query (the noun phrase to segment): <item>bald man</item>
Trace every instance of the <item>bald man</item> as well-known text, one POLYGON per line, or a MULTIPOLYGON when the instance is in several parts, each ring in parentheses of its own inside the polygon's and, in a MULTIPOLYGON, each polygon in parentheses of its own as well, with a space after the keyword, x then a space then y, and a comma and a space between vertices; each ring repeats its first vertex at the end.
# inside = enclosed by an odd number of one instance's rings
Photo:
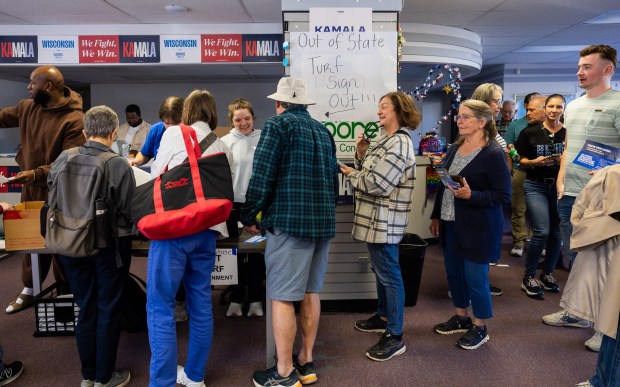
MULTIPOLYGON (((20 144, 16 159, 20 171, 13 182, 23 184, 21 201, 45 201, 48 194, 47 177, 51 164, 63 150, 84 144, 82 99, 80 95, 65 86, 62 74, 55 66, 42 66, 35 69, 31 74, 27 88, 30 98, 21 100, 16 106, 0 109, 0 128, 20 127, 20 144)), ((30 255, 25 255, 22 262, 22 280, 24 288, 14 301, 10 303, 6 310, 7 313, 14 313, 33 305, 33 285, 30 255)), ((52 255, 40 255, 41 280, 45 280, 52 261, 52 255)), ((56 281, 62 286, 67 283, 58 261, 54 259, 54 273, 56 281)))

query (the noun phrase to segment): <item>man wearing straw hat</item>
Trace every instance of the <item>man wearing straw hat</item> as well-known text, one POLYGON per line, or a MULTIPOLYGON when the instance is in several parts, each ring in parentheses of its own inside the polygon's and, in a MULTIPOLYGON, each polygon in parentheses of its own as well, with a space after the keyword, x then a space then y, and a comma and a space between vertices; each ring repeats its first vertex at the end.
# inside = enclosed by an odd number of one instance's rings
POLYGON ((318 121, 310 117, 306 107, 316 103, 307 96, 306 83, 300 78, 286 77, 279 81, 276 92, 267 97, 275 101, 276 115, 266 121, 255 153, 252 176, 246 195, 245 207, 241 213, 241 220, 246 231, 253 234, 264 233, 267 237, 265 256, 267 293, 272 303, 272 322, 277 354, 277 364, 268 370, 255 372, 253 378, 255 386, 298 386, 316 382, 317 377, 313 367, 313 348, 317 333, 320 313, 320 302, 319 295, 326 269, 329 244, 335 233, 335 206, 338 189, 335 144, 330 132, 318 121), (293 355, 293 347, 297 330, 293 301, 300 301, 301 307, 300 317, 301 347, 297 355, 293 355), (260 222, 255 218, 262 211, 260 222))

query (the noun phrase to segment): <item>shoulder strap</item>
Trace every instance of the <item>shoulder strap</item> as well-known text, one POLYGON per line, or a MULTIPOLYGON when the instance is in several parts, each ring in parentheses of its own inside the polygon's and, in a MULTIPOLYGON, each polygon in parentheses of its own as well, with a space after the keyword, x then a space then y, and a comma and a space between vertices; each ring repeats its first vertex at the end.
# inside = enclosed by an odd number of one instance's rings
POLYGON ((201 154, 205 152, 215 141, 217 139, 217 135, 212 131, 206 136, 205 136, 199 144, 201 152, 201 154))
MULTIPOLYGON (((201 153, 201 155, 214 143, 217 138, 217 135, 212 131, 200 141, 199 145, 201 153)), ((185 162, 189 161, 187 157, 184 161, 185 162)))

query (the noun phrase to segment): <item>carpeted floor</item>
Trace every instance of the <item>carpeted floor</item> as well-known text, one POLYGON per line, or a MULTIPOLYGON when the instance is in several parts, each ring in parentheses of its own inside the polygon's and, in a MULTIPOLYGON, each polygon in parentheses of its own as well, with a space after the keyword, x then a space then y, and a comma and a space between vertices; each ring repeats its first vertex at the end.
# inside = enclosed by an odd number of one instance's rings
MULTIPOLYGON (((322 314, 314 358, 321 386, 440 386, 570 386, 587 379, 594 370, 597 355, 584 349, 584 343, 594 332, 590 329, 559 328, 542 325, 541 316, 558 310, 560 294, 549 294, 539 300, 530 299, 519 289, 523 270, 523 258, 508 257, 510 237, 504 234, 504 256, 500 262, 509 267, 491 267, 491 283, 504 289, 504 295, 494 298, 494 317, 488 324, 490 341, 477 350, 467 351, 455 347, 457 335, 444 336, 433 333, 432 326, 450 317, 454 313, 448 297, 441 252, 437 245, 427 248, 418 306, 406 308, 404 334, 407 350, 404 354, 384 363, 374 362, 364 356, 365 350, 377 342, 379 335, 354 331, 353 324, 356 319, 366 318, 367 314, 337 313, 338 305, 329 304, 330 312, 322 314)), ((13 315, 0 314, 0 341, 5 351, 4 361, 22 360, 26 371, 14 386, 78 386, 81 379, 79 362, 74 337, 33 337, 35 326, 34 311, 30 309, 13 315)), ((215 336, 207 368, 205 381, 207 386, 251 386, 252 372, 265 366, 265 318, 248 318, 230 319, 225 317, 226 306, 219 305, 220 289, 214 292, 215 336)), ((147 334, 123 334, 118 352, 118 367, 131 370, 132 386, 148 385, 148 367, 150 355, 147 334)), ((20 257, 11 257, 1 262, 0 303, 3 308, 20 290, 20 257)), ((184 362, 188 333, 188 323, 178 324, 180 365, 184 362)), ((131 271, 144 276, 146 257, 136 257, 131 271)), ((561 287, 566 282, 568 271, 560 270, 555 273, 561 287)), ((343 310, 355 310, 355 301, 346 301, 343 310)), ((368 309, 368 302, 360 308, 368 309)))

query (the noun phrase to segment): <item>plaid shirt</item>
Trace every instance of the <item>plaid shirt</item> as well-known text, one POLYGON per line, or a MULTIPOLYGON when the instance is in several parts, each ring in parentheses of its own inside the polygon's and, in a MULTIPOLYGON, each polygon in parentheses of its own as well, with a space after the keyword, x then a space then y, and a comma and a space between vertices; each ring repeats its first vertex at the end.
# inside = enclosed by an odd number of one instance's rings
POLYGON ((335 206, 338 187, 337 180, 338 171, 335 154, 335 143, 330 133, 319 121, 312 119, 305 108, 290 108, 281 114, 270 118, 265 124, 255 154, 252 174, 246 194, 246 201, 241 213, 241 223, 249 226, 257 223, 256 218, 258 212, 263 211, 260 226, 263 230, 272 230, 276 228, 294 237, 315 241, 328 240, 335 236, 335 206))
POLYGON ((352 233, 353 239, 369 243, 385 243, 394 244, 399 243, 404 235, 410 213, 415 174, 415 156, 411 139, 408 134, 400 131, 388 137, 384 135, 379 137, 376 143, 367 151, 363 160, 355 163, 356 169, 349 174, 348 178, 355 190, 355 206, 354 223, 352 233))

